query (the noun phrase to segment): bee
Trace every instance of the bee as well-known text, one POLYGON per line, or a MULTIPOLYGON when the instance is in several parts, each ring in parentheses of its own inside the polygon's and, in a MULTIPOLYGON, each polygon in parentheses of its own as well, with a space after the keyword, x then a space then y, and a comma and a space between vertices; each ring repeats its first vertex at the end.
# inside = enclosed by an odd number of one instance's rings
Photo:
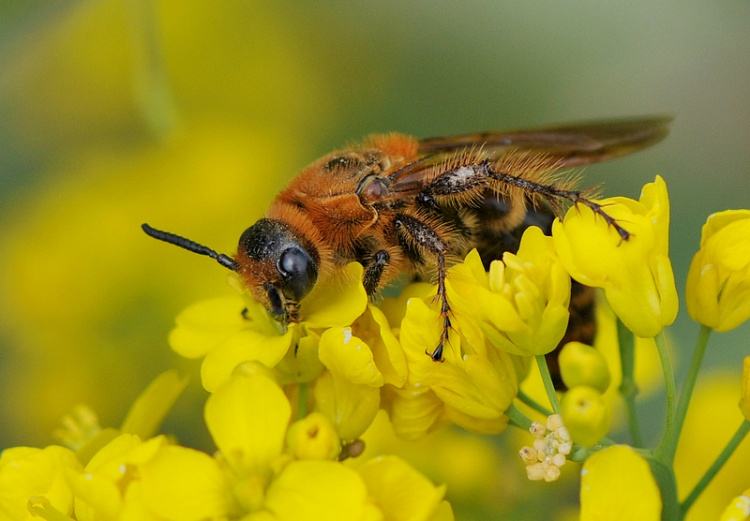
MULTIPOLYGON (((397 133, 370 135, 359 144, 329 153, 303 169, 275 199, 264 217, 241 233, 235 256, 225 255, 178 235, 142 225, 143 230, 152 237, 211 258, 237 274, 250 292, 281 322, 298 321, 300 302, 318 282, 353 260, 364 266, 363 285, 371 299, 399 277, 430 277, 435 281, 443 326, 439 343, 426 351, 433 360, 440 362, 451 325, 451 311, 445 283, 447 268, 471 248, 477 248, 485 264, 517 249, 524 229, 535 224, 549 234, 552 222, 568 205, 585 205, 616 231, 624 242, 631 234, 596 203, 590 192, 576 188, 577 176, 570 169, 619 157, 655 144, 667 135, 670 117, 642 118, 593 122, 530 130, 481 133, 423 139, 397 133)), ((564 342, 592 337, 593 299, 583 286, 574 285, 571 303, 571 323, 564 342)))

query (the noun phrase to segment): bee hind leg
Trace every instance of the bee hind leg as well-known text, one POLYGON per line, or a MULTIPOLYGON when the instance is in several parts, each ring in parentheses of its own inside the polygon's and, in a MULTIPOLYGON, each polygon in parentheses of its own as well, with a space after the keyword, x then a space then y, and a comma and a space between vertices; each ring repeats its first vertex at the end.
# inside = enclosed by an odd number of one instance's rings
POLYGON ((439 362, 443 361, 443 351, 448 340, 451 323, 450 315, 451 311, 447 296, 445 280, 447 271, 446 260, 447 245, 432 227, 418 219, 409 215, 399 214, 394 221, 403 246, 413 245, 419 250, 424 250, 435 256, 437 267, 437 292, 436 297, 440 302, 440 314, 442 322, 442 327, 439 341, 436 347, 431 351, 427 350, 426 354, 434 361, 439 362))
POLYGON ((486 174, 491 180, 518 188, 531 195, 539 195, 553 202, 560 199, 568 201, 574 205, 582 204, 604 219, 607 224, 614 228, 623 241, 627 241, 630 237, 630 233, 625 229, 610 215, 606 212, 600 204, 584 196, 582 192, 577 190, 562 189, 552 184, 546 184, 527 179, 521 176, 517 176, 506 173, 495 171, 490 161, 483 161, 481 164, 486 174))

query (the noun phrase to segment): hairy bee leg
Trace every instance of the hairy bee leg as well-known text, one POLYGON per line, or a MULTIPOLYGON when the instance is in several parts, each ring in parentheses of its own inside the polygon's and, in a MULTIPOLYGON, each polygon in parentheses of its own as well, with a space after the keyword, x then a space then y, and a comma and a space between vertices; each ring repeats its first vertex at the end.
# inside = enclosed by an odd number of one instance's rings
POLYGON ((521 177, 505 173, 495 171, 492 167, 490 161, 483 161, 480 165, 484 170, 490 179, 520 188, 526 192, 539 194, 549 198, 556 198, 568 200, 575 205, 582 204, 586 206, 590 209, 597 215, 601 216, 608 225, 613 227, 617 232, 621 239, 627 241, 630 237, 630 233, 621 226, 617 222, 614 218, 604 211, 602 206, 594 201, 583 196, 581 192, 576 190, 566 190, 560 189, 554 186, 535 182, 521 177))
POLYGON ((425 352, 434 361, 438 362, 443 360, 444 347, 448 340, 449 332, 451 328, 450 307, 447 297, 445 280, 446 276, 446 254, 447 246, 434 230, 423 222, 409 215, 400 214, 395 217, 394 222, 402 237, 408 242, 414 243, 418 248, 426 250, 435 256, 437 261, 437 297, 440 301, 440 314, 442 321, 442 327, 438 345, 431 351, 425 352))
POLYGON ((367 265, 363 277, 363 284, 368 296, 373 296, 379 288, 380 282, 384 271, 390 262, 390 254, 385 250, 378 250, 372 257, 370 261, 367 265))

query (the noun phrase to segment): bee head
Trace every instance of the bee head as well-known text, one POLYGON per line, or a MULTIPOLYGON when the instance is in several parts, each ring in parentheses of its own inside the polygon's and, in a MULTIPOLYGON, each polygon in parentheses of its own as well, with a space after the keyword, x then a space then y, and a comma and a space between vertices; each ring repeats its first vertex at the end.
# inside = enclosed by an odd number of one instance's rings
POLYGON ((281 221, 269 219, 261 219, 243 233, 240 238, 237 253, 234 258, 217 252, 208 247, 173 233, 156 229, 146 224, 141 225, 144 232, 153 238, 172 244, 189 251, 210 257, 226 268, 238 273, 247 287, 258 301, 264 304, 271 313, 283 320, 296 321, 299 301, 313 288, 318 276, 318 266, 317 253, 314 247, 308 246, 286 225, 281 221))
POLYGON ((257 300, 265 304, 268 310, 275 315, 293 321, 297 319, 298 302, 313 288, 318 276, 317 252, 281 221, 263 218, 243 232, 239 240, 238 251, 235 259, 238 266, 238 272, 257 300))

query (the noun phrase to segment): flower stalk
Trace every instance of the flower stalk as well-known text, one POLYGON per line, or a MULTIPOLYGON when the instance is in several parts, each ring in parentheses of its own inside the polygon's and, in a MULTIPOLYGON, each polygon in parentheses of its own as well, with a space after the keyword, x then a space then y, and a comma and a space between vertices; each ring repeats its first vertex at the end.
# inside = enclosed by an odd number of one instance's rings
POLYGON ((711 331, 711 328, 702 325, 701 327, 693 354, 689 371, 680 393, 675 415, 673 427, 672 431, 666 440, 663 450, 663 455, 668 462, 673 463, 679 441, 680 436, 697 378, 705 353, 711 331))
POLYGON ((623 324, 621 320, 617 319, 617 332, 621 369, 621 382, 619 387, 619 391, 625 403, 629 432, 634 447, 643 447, 643 442, 636 407, 636 397, 638 393, 638 388, 635 379, 635 341, 633 333, 623 324))
POLYGON ((668 465, 671 465, 671 461, 668 461, 665 453, 671 440, 674 436, 675 422, 675 409, 676 389, 675 376, 670 356, 667 349, 663 332, 654 337, 661 364, 665 386, 666 402, 666 425, 660 442, 655 453, 658 459, 668 465))
POLYGON ((560 405, 547 363, 544 355, 536 355, 535 357, 544 385, 547 396, 554 413, 556 414, 560 414, 560 405))

